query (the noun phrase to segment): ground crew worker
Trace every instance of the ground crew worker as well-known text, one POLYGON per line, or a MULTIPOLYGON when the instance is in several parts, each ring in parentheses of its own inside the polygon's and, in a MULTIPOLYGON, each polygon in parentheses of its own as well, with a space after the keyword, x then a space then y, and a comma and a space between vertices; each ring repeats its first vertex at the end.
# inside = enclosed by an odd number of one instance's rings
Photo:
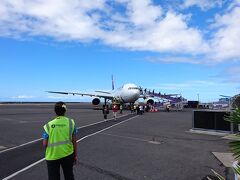
POLYGON ((55 112, 57 116, 52 120, 45 125, 44 124, 43 141, 43 146, 46 148, 45 157, 47 163, 48 173, 48 180, 60 180, 60 165, 63 171, 65 180, 74 180, 73 166, 77 161, 77 150, 76 135, 77 131, 74 120, 64 116, 66 111, 66 104, 62 102, 57 102, 55 105, 55 112))

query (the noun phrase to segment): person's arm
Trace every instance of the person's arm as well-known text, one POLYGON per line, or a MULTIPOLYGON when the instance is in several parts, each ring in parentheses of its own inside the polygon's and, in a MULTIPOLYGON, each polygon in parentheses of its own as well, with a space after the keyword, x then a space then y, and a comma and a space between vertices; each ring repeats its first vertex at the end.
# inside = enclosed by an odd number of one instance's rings
POLYGON ((48 137, 49 137, 45 130, 44 131, 42 135, 43 141, 43 143, 42 144, 44 148, 47 148, 48 144, 48 137))
POLYGON ((48 141, 47 139, 43 139, 43 146, 45 149, 46 147, 47 149, 48 141))
POLYGON ((74 164, 76 164, 78 160, 77 155, 77 139, 76 135, 78 132, 78 128, 77 130, 76 125, 74 122, 74 128, 72 136, 72 141, 74 153, 74 164))
POLYGON ((77 147, 76 136, 74 133, 72 136, 72 140, 74 151, 74 163, 76 163, 78 159, 77 158, 77 147))

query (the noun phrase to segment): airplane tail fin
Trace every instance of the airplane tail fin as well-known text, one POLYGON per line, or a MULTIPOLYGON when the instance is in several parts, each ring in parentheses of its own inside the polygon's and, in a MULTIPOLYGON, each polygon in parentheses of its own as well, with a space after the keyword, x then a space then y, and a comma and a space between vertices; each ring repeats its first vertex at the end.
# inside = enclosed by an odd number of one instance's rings
POLYGON ((112 77, 112 90, 114 90, 114 83, 113 74, 112 77))

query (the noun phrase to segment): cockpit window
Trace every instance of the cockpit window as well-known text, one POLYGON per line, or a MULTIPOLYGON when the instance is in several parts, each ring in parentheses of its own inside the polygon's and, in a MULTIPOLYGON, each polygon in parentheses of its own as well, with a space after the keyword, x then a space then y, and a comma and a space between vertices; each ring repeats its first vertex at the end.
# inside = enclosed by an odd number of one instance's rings
POLYGON ((139 90, 138 89, 140 88, 136 87, 129 87, 128 90, 135 89, 139 90))

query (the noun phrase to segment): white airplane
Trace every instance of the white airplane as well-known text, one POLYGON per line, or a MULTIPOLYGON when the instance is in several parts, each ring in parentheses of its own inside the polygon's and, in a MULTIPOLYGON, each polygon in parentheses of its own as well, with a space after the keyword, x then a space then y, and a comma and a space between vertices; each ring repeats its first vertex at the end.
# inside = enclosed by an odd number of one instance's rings
POLYGON ((134 84, 130 83, 126 84, 114 91, 114 84, 112 84, 113 90, 108 92, 104 91, 95 91, 91 93, 72 92, 68 92, 52 91, 46 91, 49 93, 64 94, 69 95, 67 94, 75 95, 88 96, 93 97, 92 103, 93 105, 97 105, 101 102, 100 99, 100 98, 104 98, 105 102, 105 105, 107 100, 116 101, 120 103, 133 103, 140 98, 141 98, 142 91, 140 87, 134 84))

